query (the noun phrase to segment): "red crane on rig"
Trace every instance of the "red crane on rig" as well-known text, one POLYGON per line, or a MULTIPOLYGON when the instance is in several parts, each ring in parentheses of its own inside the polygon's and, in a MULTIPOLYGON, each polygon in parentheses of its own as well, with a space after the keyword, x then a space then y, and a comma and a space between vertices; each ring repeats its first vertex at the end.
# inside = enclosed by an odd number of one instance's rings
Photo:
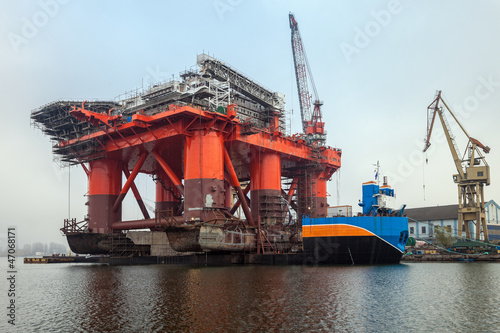
POLYGON ((298 26, 293 14, 289 12, 289 20, 291 32, 291 40, 294 63, 298 91, 300 106, 303 131, 312 141, 317 141, 324 142, 326 139, 324 128, 324 123, 322 119, 321 107, 323 103, 319 98, 307 57, 298 26), (312 86, 314 94, 314 107, 311 112, 311 101, 312 97, 309 91, 307 76, 308 76, 312 86))

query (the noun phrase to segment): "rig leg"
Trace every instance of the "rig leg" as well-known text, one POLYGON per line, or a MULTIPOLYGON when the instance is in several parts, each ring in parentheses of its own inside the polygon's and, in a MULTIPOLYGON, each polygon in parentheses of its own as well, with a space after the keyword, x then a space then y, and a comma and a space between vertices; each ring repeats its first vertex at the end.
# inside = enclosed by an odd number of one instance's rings
POLYGON ((250 166, 251 187, 251 200, 252 212, 254 221, 257 221, 260 216, 262 226, 267 227, 278 224, 282 224, 284 219, 284 208, 281 190, 281 157, 278 153, 261 151, 256 149, 252 154, 250 166))
POLYGON ((184 181, 185 201, 184 216, 186 221, 193 221, 198 220, 205 221, 213 219, 222 215, 218 210, 223 210, 225 205, 224 180, 223 136, 214 130, 207 133, 203 130, 199 130, 194 132, 192 136, 187 136, 184 148, 184 181))
POLYGON ((98 159, 90 162, 89 187, 89 230, 93 233, 107 233, 111 231, 111 224, 121 220, 121 206, 114 212, 112 208, 120 193, 122 180, 122 162, 117 160, 107 159, 98 159))

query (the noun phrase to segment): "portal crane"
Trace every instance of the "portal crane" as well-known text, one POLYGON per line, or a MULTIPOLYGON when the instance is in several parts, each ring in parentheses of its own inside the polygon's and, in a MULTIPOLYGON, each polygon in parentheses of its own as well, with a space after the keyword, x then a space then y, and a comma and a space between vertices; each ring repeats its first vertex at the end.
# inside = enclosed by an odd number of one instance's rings
POLYGON ((322 119, 321 107, 323 103, 319 98, 305 51, 300 34, 297 21, 295 19, 293 14, 289 12, 289 20, 291 32, 291 40, 294 64, 298 91, 303 131, 312 141, 317 141, 324 142, 326 139, 324 128, 324 123, 322 119), (314 94, 314 108, 311 113, 311 99, 312 97, 309 92, 307 77, 308 75, 309 77, 314 94))
POLYGON ((480 240, 481 228, 484 236, 484 240, 488 242, 488 231, 486 222, 485 211, 484 193, 483 186, 490 186, 490 168, 480 150, 481 148, 484 153, 489 153, 490 148, 484 145, 476 139, 470 137, 449 107, 442 98, 441 91, 437 91, 436 95, 432 103, 427 107, 427 134, 425 142, 424 152, 431 146, 430 140, 436 115, 438 115, 444 131, 458 174, 453 175, 454 182, 458 184, 458 196, 459 200, 458 217, 458 237, 461 238, 463 225, 465 224, 466 237, 470 240, 470 235, 469 222, 474 222, 476 229, 475 235, 476 240, 480 240), (446 119, 443 108, 440 103, 448 110, 468 139, 468 142, 463 156, 461 157, 456 143, 448 122, 446 119), (467 159, 464 155, 468 153, 467 159))

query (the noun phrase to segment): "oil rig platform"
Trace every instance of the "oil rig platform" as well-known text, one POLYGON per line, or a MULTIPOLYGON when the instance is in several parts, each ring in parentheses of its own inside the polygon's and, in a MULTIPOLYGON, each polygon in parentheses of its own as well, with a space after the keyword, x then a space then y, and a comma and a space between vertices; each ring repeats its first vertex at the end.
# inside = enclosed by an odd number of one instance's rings
POLYGON ((81 220, 69 219, 64 221, 63 231, 73 252, 84 254, 108 254, 114 256, 156 256, 234 253, 289 253, 301 251, 301 217, 327 217, 327 182, 341 165, 341 150, 326 146, 324 141, 316 140, 311 133, 285 135, 284 95, 267 89, 227 64, 206 54, 197 55, 197 65, 179 74, 180 78, 159 84, 127 98, 107 101, 55 101, 31 112, 32 123, 52 139, 54 155, 64 164, 81 165, 88 177, 88 215, 81 220), (148 211, 134 182, 139 173, 150 175, 155 184, 156 199, 154 212, 148 211), (122 221, 122 201, 131 190, 145 218, 132 221, 122 221), (236 213, 241 205, 244 215, 240 218, 236 213))

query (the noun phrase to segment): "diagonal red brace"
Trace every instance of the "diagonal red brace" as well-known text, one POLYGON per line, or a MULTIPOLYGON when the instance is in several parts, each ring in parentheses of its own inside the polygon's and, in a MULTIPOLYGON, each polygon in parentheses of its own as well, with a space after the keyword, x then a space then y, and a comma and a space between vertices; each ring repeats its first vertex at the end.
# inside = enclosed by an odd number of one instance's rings
POLYGON ((184 196, 184 187, 181 182, 170 167, 166 162, 156 151, 152 151, 152 152, 155 157, 157 161, 165 172, 172 182, 183 196, 184 196))
MULTIPOLYGON (((237 201, 231 209, 229 213, 233 215, 236 211, 240 205, 241 203, 242 202, 238 199, 237 201)), ((244 190, 243 189, 243 194, 244 194, 248 204, 249 201, 247 195, 250 190, 251 186, 250 185, 250 181, 244 190)))
MULTIPOLYGON (((135 184, 136 183, 131 183, 131 188, 143 215, 145 219, 150 219, 150 216, 147 210, 140 194, 135 184)), ((130 173, 126 167, 124 167, 123 170, 124 174, 127 178, 127 180, 130 176, 130 173)))
POLYGON ((289 204, 290 203, 291 203, 294 193, 297 187, 298 180, 298 176, 295 176, 290 186, 287 198, 289 204))
POLYGON ((90 176, 90 172, 87 167, 86 167, 84 163, 80 163, 80 164, 84 170, 88 178, 90 176))
POLYGON ((236 191, 240 202, 244 212, 246 218, 250 226, 255 226, 254 222, 247 203, 245 194, 244 194, 239 182, 233 166, 232 164, 226 148, 224 146, 224 163, 227 170, 230 176, 230 180, 233 187, 236 191))
POLYGON ((112 211, 116 212, 120 206, 128 191, 133 183, 135 179, 146 159, 149 153, 145 152, 140 156, 140 157, 138 162, 136 164, 131 174, 127 179, 127 180, 113 206, 112 211))

